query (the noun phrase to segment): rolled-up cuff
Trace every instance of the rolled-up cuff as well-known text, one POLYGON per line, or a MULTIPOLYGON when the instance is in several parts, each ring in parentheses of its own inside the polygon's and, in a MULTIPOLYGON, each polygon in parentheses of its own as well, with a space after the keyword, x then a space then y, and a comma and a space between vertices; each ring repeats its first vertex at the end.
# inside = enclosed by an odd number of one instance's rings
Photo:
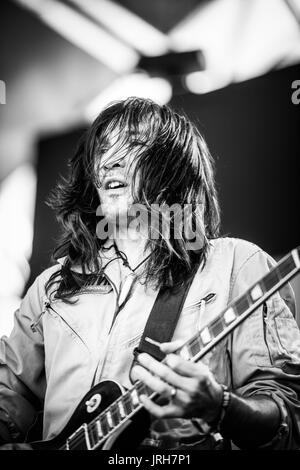
POLYGON ((278 407, 280 414, 280 423, 278 427, 277 431, 273 438, 268 442, 258 447, 261 449, 273 448, 271 449, 281 448, 280 443, 285 440, 289 433, 289 418, 288 414, 284 400, 274 393, 268 391, 264 391, 255 395, 263 396, 267 396, 275 402, 278 407))

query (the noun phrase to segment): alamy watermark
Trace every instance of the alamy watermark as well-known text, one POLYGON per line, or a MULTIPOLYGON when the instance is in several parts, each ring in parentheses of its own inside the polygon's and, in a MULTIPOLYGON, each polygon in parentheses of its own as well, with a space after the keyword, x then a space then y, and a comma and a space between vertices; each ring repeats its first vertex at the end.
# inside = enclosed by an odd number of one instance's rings
POLYGON ((131 205, 129 210, 125 213, 116 213, 108 220, 103 213, 101 205, 97 208, 96 215, 101 218, 97 224, 96 231, 97 237, 102 240, 105 240, 113 234, 115 227, 122 227, 122 231, 120 231, 120 237, 124 239, 129 238, 129 232, 135 231, 143 235, 152 240, 181 240, 185 245, 187 250, 200 250, 203 246, 203 238, 202 205, 197 205, 187 204, 181 205, 176 203, 170 206, 166 204, 152 204, 148 206, 137 203, 131 205))
POLYGON ((4 81, 2 80, 0 80, 0 104, 6 104, 6 85, 4 81))
POLYGON ((291 96, 292 103, 296 105, 298 105, 300 102, 300 80, 294 80, 292 83, 291 88, 296 91, 294 91, 291 96))

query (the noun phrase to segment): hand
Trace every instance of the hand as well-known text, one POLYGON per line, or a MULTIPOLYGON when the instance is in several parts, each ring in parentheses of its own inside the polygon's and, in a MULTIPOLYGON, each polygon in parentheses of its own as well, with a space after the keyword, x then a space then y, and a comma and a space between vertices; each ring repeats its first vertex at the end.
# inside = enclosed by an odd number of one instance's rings
POLYGON ((140 380, 153 390, 169 400, 168 404, 162 405, 156 404, 144 395, 140 395, 140 401, 149 412, 158 418, 182 417, 185 418, 201 418, 209 424, 214 423, 219 417, 223 393, 222 387, 215 379, 213 375, 207 366, 201 362, 195 363, 190 362, 183 359, 179 356, 171 353, 181 346, 178 341, 169 343, 164 343, 160 345, 160 349, 167 355, 163 363, 157 361, 149 355, 145 353, 141 353, 137 358, 138 364, 132 368, 131 375, 133 381, 140 380), (176 395, 172 397, 174 391, 176 391, 176 395))

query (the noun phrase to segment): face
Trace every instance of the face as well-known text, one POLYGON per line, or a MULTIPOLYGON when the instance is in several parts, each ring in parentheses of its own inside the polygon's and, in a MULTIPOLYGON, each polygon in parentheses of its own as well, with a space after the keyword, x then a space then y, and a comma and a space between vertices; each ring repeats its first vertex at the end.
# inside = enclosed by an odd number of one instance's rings
POLYGON ((97 190, 101 204, 102 212, 106 219, 112 222, 120 222, 121 216, 126 216, 130 207, 133 202, 132 189, 132 178, 134 167, 133 163, 135 155, 129 151, 122 151, 116 142, 109 146, 108 150, 101 154, 101 160, 99 172, 99 176, 100 186, 97 190))

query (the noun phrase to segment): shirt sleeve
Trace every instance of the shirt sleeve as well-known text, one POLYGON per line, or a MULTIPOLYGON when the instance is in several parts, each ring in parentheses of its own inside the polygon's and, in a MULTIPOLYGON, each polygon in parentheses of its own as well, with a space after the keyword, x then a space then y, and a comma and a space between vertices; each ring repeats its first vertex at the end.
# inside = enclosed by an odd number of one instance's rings
POLYGON ((24 440, 29 429, 36 419, 38 410, 41 409, 45 390, 44 356, 43 333, 39 318, 43 310, 43 306, 41 286, 41 282, 38 277, 27 293, 14 317, 14 326, 9 338, 3 336, 0 340, 0 441, 9 442, 24 440))
MULTIPOLYGON (((267 395, 276 402, 281 414, 281 422, 277 434, 271 442, 267 443, 262 447, 276 449, 300 449, 300 332, 295 319, 295 303, 293 291, 288 283, 286 286, 267 300, 264 305, 251 314, 232 334, 230 347, 232 386, 235 393, 243 397, 252 397, 256 395, 267 395)), ((275 264, 274 260, 262 250, 256 249, 243 262, 234 273, 231 288, 231 300, 242 294, 269 271, 275 264)))

